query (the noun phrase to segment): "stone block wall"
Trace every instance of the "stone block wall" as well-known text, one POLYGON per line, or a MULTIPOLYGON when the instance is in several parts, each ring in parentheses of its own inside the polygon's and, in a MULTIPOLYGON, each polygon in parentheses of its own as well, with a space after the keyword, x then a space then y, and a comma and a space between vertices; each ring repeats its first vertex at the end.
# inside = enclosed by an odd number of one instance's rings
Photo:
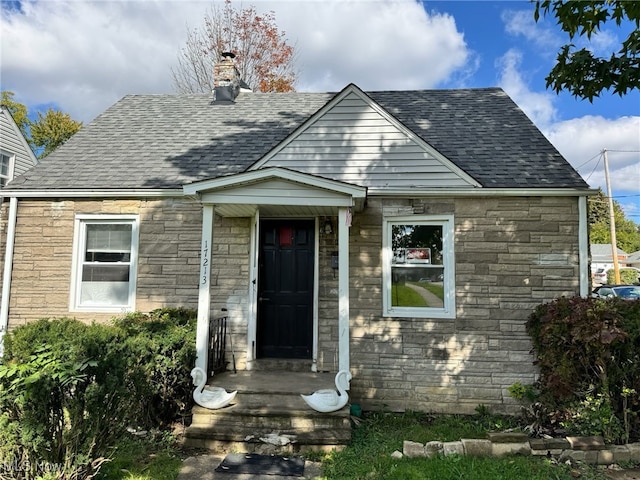
MULTIPOLYGON (((417 410, 450 413, 473 413, 477 405, 485 404, 497 412, 516 412, 520 405, 509 396, 507 388, 515 382, 532 383, 537 376, 524 323, 535 306, 562 295, 575 295, 579 292, 578 201, 570 197, 529 197, 389 199, 370 197, 365 210, 354 214, 350 232, 351 360, 352 369, 351 400, 366 409, 417 410), (384 216, 391 212, 453 215, 455 231, 455 284, 456 314, 454 319, 382 317, 382 241, 384 216)), ((200 204, 184 198, 133 200, 23 200, 19 202, 9 327, 42 317, 72 316, 85 320, 107 321, 115 314, 82 314, 69 312, 73 232, 75 213, 135 213, 140 215, 140 238, 136 310, 146 311, 165 306, 197 307, 202 213, 200 204)), ((246 364, 251 220, 247 218, 215 218, 214 231, 211 316, 223 315, 226 308, 239 370, 246 364)), ((337 238, 320 232, 318 303, 318 369, 332 371, 337 370, 337 274, 331 267, 331 254, 337 250, 337 238)))
POLYGON ((200 241, 201 237, 202 211, 199 204, 183 199, 141 200, 86 200, 82 199, 58 201, 22 199, 18 205, 9 323, 9 328, 40 318, 69 316, 88 321, 108 321, 116 313, 69 312, 75 214, 138 214, 140 218, 139 253, 136 305, 137 310, 146 311, 165 306, 197 307, 200 241))
POLYGON ((501 197, 497 198, 413 199, 369 199, 365 211, 354 216, 351 232, 351 361, 354 378, 351 385, 352 400, 366 409, 418 410, 448 413, 472 413, 480 403, 497 412, 513 413, 520 408, 508 393, 508 387, 518 381, 528 385, 535 380, 537 372, 533 365, 530 340, 525 330, 525 322, 535 306, 562 295, 579 294, 578 207, 577 198, 555 197, 501 197), (456 319, 396 318, 382 316, 382 275, 381 242, 383 217, 390 212, 420 214, 453 214, 455 225, 455 277, 456 319))

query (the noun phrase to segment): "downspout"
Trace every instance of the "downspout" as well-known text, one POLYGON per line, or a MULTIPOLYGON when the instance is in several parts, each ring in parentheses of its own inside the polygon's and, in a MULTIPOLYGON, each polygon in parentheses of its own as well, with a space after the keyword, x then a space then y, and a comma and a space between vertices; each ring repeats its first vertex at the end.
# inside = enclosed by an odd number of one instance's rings
POLYGON ((589 252, 588 229, 588 221, 587 196, 578 196, 579 222, 578 243, 579 249, 579 270, 580 292, 581 297, 585 298, 590 295, 591 287, 591 282, 589 264, 589 252))
POLYGON ((12 271, 15 240, 15 231, 17 216, 17 211, 18 201, 17 197, 11 197, 10 200, 5 253, 2 288, 2 297, 0 303, 0 357, 2 357, 4 350, 4 337, 8 328, 8 318, 12 271))

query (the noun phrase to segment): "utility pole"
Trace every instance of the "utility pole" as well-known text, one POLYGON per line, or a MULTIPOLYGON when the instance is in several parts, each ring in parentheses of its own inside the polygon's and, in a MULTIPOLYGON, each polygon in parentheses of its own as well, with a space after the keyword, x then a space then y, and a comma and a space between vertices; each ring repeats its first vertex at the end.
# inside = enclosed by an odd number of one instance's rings
POLYGON ((613 201, 613 197, 610 184, 607 150, 603 149, 605 176, 609 206, 610 222, 610 233, 612 249, 612 257, 613 263, 615 284, 621 284, 618 259, 617 244, 615 222, 613 201))

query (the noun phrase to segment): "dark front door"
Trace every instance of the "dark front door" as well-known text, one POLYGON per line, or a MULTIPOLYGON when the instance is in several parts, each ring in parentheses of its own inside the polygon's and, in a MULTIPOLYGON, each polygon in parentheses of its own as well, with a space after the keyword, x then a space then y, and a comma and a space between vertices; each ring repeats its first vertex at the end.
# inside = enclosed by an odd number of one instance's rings
POLYGON ((261 223, 260 234, 257 336, 257 357, 294 358, 312 358, 313 326, 314 233, 314 222, 306 220, 266 220, 261 223))

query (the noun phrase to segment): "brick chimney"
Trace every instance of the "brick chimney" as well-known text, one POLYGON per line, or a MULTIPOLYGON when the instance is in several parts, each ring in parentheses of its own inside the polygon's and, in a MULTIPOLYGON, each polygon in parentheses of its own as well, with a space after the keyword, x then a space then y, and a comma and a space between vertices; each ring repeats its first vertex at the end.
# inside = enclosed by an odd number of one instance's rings
POLYGON ((235 54, 228 52, 222 53, 222 59, 214 67, 214 100, 216 103, 225 102, 223 103, 233 102, 240 92, 241 83, 240 75, 234 63, 235 54))

